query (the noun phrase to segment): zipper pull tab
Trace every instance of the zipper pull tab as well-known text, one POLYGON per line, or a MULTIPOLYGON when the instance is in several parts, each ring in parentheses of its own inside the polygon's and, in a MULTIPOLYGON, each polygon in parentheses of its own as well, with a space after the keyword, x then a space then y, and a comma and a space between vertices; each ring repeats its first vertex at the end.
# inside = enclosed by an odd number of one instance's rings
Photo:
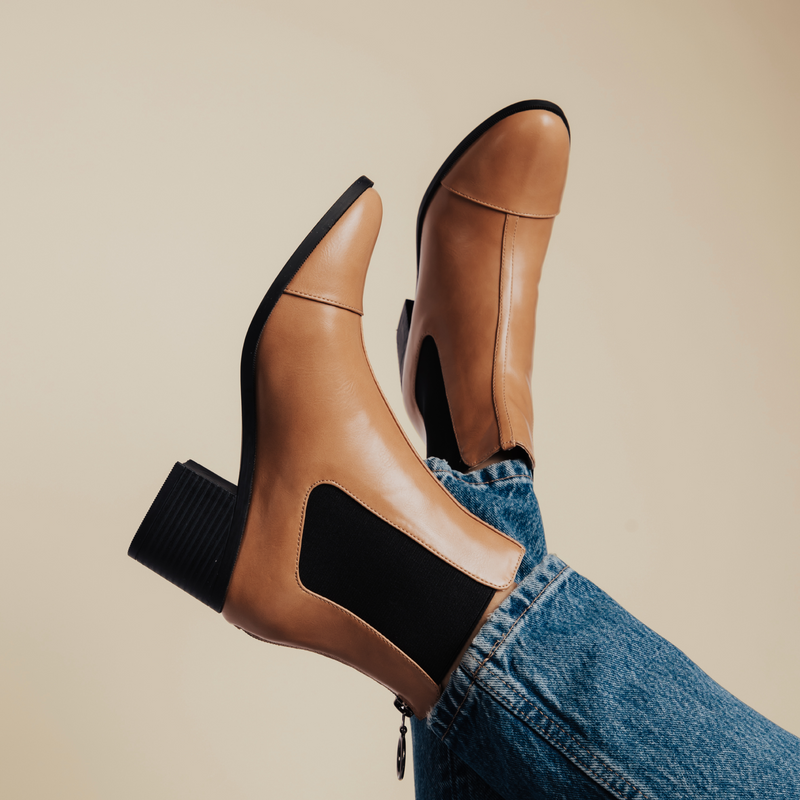
POLYGON ((394 705, 400 712, 402 716, 401 718, 400 735, 397 748, 397 776, 398 780, 402 780, 405 772, 406 752, 406 744, 405 737, 408 730, 404 721, 414 715, 412 711, 398 695, 395 700, 394 705))

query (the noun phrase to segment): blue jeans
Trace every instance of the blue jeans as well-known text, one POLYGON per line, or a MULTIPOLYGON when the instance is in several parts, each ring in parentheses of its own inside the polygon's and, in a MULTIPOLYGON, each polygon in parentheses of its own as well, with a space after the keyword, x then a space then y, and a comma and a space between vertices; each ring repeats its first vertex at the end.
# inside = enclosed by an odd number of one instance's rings
POLYGON ((519 461, 503 462, 470 474, 455 473, 443 460, 432 458, 427 463, 450 493, 476 515, 525 544, 528 551, 517 575, 518 587, 481 629, 427 720, 412 720, 416 800, 554 800, 558 798, 608 798, 678 800, 683 798, 800 799, 800 741, 729 694, 680 651, 634 618, 602 591, 547 551, 530 469, 519 461))

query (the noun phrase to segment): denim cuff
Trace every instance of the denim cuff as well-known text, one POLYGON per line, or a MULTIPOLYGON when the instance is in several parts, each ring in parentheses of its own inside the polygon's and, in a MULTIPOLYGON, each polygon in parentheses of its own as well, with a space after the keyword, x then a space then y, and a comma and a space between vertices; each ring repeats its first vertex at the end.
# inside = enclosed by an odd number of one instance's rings
POLYGON ((540 602, 572 573, 572 569, 555 555, 549 555, 544 558, 502 604, 482 627, 451 677, 447 688, 427 719, 427 725, 438 738, 444 740, 457 717, 469 698, 470 693, 484 668, 493 658, 501 657, 505 644, 520 625, 532 625, 540 602))
POLYGON ((511 478, 526 478, 531 482, 533 478, 533 472, 523 460, 504 460, 478 470, 462 473, 452 469, 446 460, 435 457, 429 457, 426 462, 430 470, 439 476, 446 472, 464 483, 473 484, 487 484, 511 478))

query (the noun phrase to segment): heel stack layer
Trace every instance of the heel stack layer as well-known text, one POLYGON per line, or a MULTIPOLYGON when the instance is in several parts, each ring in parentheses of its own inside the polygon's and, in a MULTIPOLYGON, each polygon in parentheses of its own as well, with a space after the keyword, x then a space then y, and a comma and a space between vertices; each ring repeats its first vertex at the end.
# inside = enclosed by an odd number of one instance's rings
POLYGON ((220 575, 220 564, 230 532, 236 498, 236 487, 198 464, 188 461, 175 464, 135 535, 128 552, 130 556, 217 611, 221 611, 230 575, 220 575))

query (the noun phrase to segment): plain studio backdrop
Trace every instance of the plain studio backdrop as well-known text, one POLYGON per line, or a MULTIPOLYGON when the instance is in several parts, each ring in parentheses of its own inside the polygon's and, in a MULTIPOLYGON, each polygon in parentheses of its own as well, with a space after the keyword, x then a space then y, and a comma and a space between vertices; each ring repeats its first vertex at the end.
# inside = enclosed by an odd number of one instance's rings
POLYGON ((242 339, 256 305, 285 260, 335 198, 362 172, 372 178, 385 203, 384 225, 367 282, 364 321, 367 349, 382 387, 405 427, 393 337, 403 298, 414 296, 414 220, 421 195, 442 160, 465 134, 495 110, 520 99, 543 97, 563 106, 573 130, 570 174, 542 283, 535 372, 537 486, 550 548, 686 653, 726 688, 783 727, 800 734, 800 333, 799 6, 790 0, 675 2, 370 1, 166 0, 4 0, 0 9, 0 317, 2 357, 2 554, 0 558, 0 796, 7 798, 412 798, 414 781, 393 778, 398 719, 389 692, 343 666, 311 654, 260 644, 125 555, 130 540, 173 461, 192 458, 235 482, 239 455, 238 363, 242 339))

